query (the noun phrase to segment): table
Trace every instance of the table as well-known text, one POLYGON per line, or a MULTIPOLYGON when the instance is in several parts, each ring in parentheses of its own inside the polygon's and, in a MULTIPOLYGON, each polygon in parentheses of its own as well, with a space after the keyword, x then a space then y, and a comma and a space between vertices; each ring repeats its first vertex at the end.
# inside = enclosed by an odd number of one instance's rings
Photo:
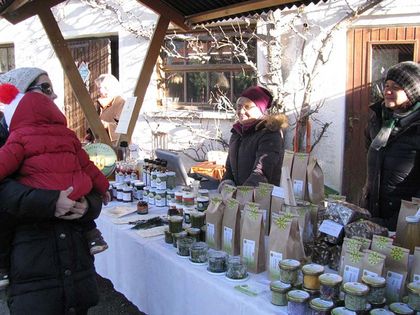
MULTIPOLYGON (((250 279, 242 283, 232 282, 223 276, 216 276, 208 273, 205 266, 194 265, 187 259, 177 256, 175 247, 164 242, 164 237, 142 238, 127 225, 117 225, 113 223, 111 218, 102 213, 96 222, 109 246, 108 250, 95 256, 95 263, 97 271, 100 275, 111 280, 116 290, 122 293, 143 312, 150 315, 168 314, 175 315, 202 315, 227 314, 232 315, 287 314, 286 307, 278 307, 270 303, 271 295, 266 274, 250 274, 250 279), (234 285, 245 284, 252 286, 265 287, 264 291, 255 297, 249 296, 234 289, 234 285)), ((158 214, 166 212, 166 208, 153 208, 148 212, 158 214)), ((137 220, 140 216, 136 214, 128 215, 129 219, 137 220)), ((115 202, 111 202, 110 206, 115 206, 115 202)))

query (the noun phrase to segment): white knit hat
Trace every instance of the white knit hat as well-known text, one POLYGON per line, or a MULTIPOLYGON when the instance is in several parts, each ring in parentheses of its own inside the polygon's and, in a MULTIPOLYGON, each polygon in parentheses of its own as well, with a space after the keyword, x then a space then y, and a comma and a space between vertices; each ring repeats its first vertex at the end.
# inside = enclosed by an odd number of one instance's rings
POLYGON ((14 69, 1 75, 0 76, 0 83, 9 83, 13 85, 18 89, 20 93, 25 93, 30 85, 36 80, 39 76, 44 74, 47 75, 47 72, 41 69, 34 67, 24 67, 20 68, 14 69))

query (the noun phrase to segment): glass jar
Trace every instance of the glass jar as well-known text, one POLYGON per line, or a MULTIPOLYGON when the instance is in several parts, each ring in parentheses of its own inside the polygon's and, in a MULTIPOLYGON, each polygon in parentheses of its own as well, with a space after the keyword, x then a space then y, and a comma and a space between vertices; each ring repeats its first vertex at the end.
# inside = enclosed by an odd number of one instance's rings
POLYGON ((165 239, 165 243, 172 244, 173 242, 173 238, 172 234, 169 230, 169 227, 165 227, 164 231, 165 239))
POLYGON ((194 211, 190 214, 191 227, 196 228, 200 228, 205 225, 205 220, 206 214, 202 212, 194 211))
POLYGON ((117 198, 116 196, 117 201, 122 202, 123 200, 123 188, 124 184, 119 184, 117 187, 117 198))
POLYGON ((148 204, 144 201, 138 201, 137 204, 137 214, 144 215, 144 214, 148 214, 148 204))
POLYGON ((198 192, 198 196, 207 197, 209 197, 209 190, 207 189, 199 189, 198 192))
POLYGON ((159 190, 166 190, 167 188, 166 182, 167 176, 166 178, 166 173, 159 173, 157 174, 156 183, 156 188, 159 190))
POLYGON ((415 216, 408 216, 405 218, 406 222, 406 228, 404 232, 404 237, 400 240, 402 240, 402 245, 400 246, 409 249, 411 256, 414 252, 414 248, 417 246, 420 246, 420 216, 419 216, 413 215, 415 216))
POLYGON ((184 206, 183 209, 183 213, 184 221, 186 224, 190 224, 191 222, 191 213, 195 212, 195 208, 192 206, 184 206))
POLYGON ((292 290, 288 292, 287 293, 287 298, 288 302, 287 309, 287 313, 291 315, 306 315, 307 313, 307 306, 309 298, 310 297, 308 293, 304 291, 300 290, 292 290))
POLYGON ((196 242, 199 242, 200 240, 201 230, 198 228, 191 228, 193 227, 186 229, 187 234, 194 239, 195 239, 196 242))
POLYGON ((291 285, 289 284, 284 283, 278 280, 270 282, 270 289, 272 294, 271 303, 278 306, 286 306, 287 304, 287 292, 291 290, 291 285))
POLYGON ((282 282, 294 285, 297 281, 298 277, 298 272, 301 265, 299 261, 291 259, 284 259, 286 260, 282 260, 279 262, 280 274, 280 279, 282 282))
POLYGON ((384 303, 385 297, 386 279, 380 276, 368 275, 364 275, 362 278, 362 282, 368 286, 369 287, 369 291, 368 296, 367 298, 369 303, 374 304, 380 304, 384 303))
POLYGON ((310 299, 319 298, 320 296, 320 291, 315 289, 315 290, 308 289, 301 285, 299 286, 298 287, 295 283, 294 288, 295 289, 300 289, 308 293, 310 297, 310 299))
POLYGON ((303 279, 303 286, 308 289, 313 290, 319 290, 320 288, 320 284, 319 277, 323 272, 324 274, 324 268, 322 265, 316 264, 307 264, 302 267, 303 279))
POLYGON ((330 273, 326 273, 319 276, 320 288, 320 297, 325 300, 329 300, 335 302, 339 299, 340 289, 341 284, 343 279, 340 275, 330 273))
POLYGON ((407 303, 409 307, 417 312, 420 312, 420 282, 418 281, 416 282, 412 282, 407 285, 408 297, 408 301, 407 303))
POLYGON ((174 189, 176 186, 176 173, 172 171, 168 171, 164 174, 166 174, 166 185, 167 189, 174 189))
POLYGON ((143 200, 143 196, 144 188, 145 186, 143 182, 137 181, 136 181, 134 185, 134 189, 133 192, 135 193, 134 197, 139 200, 143 200))
POLYGON ((195 241, 195 239, 187 236, 188 237, 178 238, 177 239, 177 246, 178 250, 177 253, 179 256, 190 257, 190 250, 191 246, 195 241))
POLYGON ((143 201, 147 202, 148 204, 148 199, 149 191, 150 187, 146 186, 145 188, 144 186, 143 193, 143 201))
POLYGON ((194 205, 194 194, 191 192, 184 191, 182 195, 182 204, 185 206, 189 207, 194 205))
POLYGON ((361 283, 357 282, 348 282, 343 285, 343 290, 345 294, 345 307, 350 310, 355 311, 365 311, 367 302, 367 298, 369 291, 369 287, 361 283))
POLYGON ((198 196, 200 197, 197 197, 197 210, 201 212, 206 211, 209 204, 209 197, 202 196, 198 196))
POLYGON ((179 215, 179 212, 178 212, 176 204, 173 202, 172 202, 168 204, 168 213, 167 211, 168 216, 172 216, 179 215))
POLYGON ((148 204, 151 205, 155 205, 155 198, 156 192, 156 188, 151 187, 149 188, 148 199, 148 204))
POLYGON ((172 233, 173 241, 173 245, 176 249, 177 246, 177 243, 178 239, 184 238, 187 237, 187 232, 183 231, 182 231, 178 233, 172 233))
POLYGON ((241 257, 237 256, 232 256, 228 258, 227 262, 227 266, 226 277, 230 279, 239 280, 244 279, 248 276, 246 264, 242 261, 241 257))
POLYGON ((155 205, 158 207, 165 207, 166 205, 166 190, 158 190, 160 189, 156 190, 155 201, 155 205))
POLYGON ((151 182, 150 187, 155 188, 156 188, 156 182, 158 171, 154 170, 151 173, 151 182))
POLYGON ((199 264, 202 264, 207 262, 208 249, 208 245, 204 242, 196 242, 191 245, 190 252, 190 258, 191 262, 199 264))
POLYGON ((383 308, 376 308, 378 309, 373 309, 368 313, 371 315, 393 315, 394 313, 390 311, 383 308))
POLYGON ((414 310, 410 308, 407 304, 398 302, 396 302, 389 305, 389 310, 393 312, 394 314, 399 315, 413 315, 415 314, 414 310))
POLYGON ((169 231, 172 233, 178 233, 182 231, 183 216, 170 216, 169 218, 168 216, 169 231))
POLYGON ((166 195, 166 199, 167 205, 172 204, 170 203, 175 203, 175 191, 171 189, 167 189, 166 195))
POLYGON ((182 201, 183 193, 182 191, 175 191, 174 196, 175 194, 175 201, 177 205, 182 205, 182 201))
POLYGON ((332 301, 324 300, 320 298, 314 298, 309 302, 309 306, 310 310, 311 310, 310 315, 329 315, 334 306, 334 304, 332 301))
POLYGON ((225 252, 219 251, 209 251, 208 254, 208 266, 207 270, 212 273, 222 273, 226 272, 226 263, 227 255, 225 252))
POLYGON ((332 310, 331 313, 333 315, 357 315, 357 313, 353 311, 349 310, 342 306, 341 307, 337 307, 332 310))

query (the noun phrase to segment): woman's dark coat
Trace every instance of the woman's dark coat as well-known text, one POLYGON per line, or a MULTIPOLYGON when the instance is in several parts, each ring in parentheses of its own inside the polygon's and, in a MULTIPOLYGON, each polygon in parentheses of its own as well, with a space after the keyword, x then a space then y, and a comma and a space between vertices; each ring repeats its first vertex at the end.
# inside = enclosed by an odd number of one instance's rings
POLYGON ((270 116, 266 119, 261 121, 251 128, 242 131, 239 124, 235 124, 230 138, 228 155, 226 165, 226 172, 222 180, 230 179, 234 181, 236 185, 257 186, 259 182, 270 183, 275 185, 279 185, 284 154, 284 140, 281 129, 288 124, 285 115, 277 115, 275 116, 270 116))
MULTIPOLYGON (((95 276, 94 259, 89 252, 88 245, 78 220, 69 221, 56 219, 54 215, 57 200, 60 192, 29 188, 9 178, 0 183, 0 217, 11 216, 16 220, 18 225, 12 245, 9 296, 9 305, 11 314, 51 315, 76 314, 83 311, 98 303, 98 293, 95 276)), ((101 207, 101 199, 99 195, 91 193, 85 197, 89 204, 89 211, 81 220, 95 219, 99 214, 101 207)))
POLYGON ((382 103, 377 103, 371 106, 372 114, 366 134, 367 135, 368 157, 367 165, 368 173, 362 205, 370 211, 373 217, 378 218, 380 223, 387 227, 391 230, 395 230, 402 199, 409 200, 413 197, 420 197, 420 110, 415 111, 406 117, 399 119, 386 145, 378 151, 369 147, 370 143, 376 136, 380 130, 382 125, 382 103))

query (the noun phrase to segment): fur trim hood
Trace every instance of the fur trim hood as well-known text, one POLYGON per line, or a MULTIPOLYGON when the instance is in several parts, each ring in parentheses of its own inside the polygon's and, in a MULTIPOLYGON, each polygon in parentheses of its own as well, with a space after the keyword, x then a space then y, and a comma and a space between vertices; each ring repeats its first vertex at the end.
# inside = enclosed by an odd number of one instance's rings
POLYGON ((240 134, 248 133, 256 131, 265 129, 269 130, 273 132, 282 130, 288 127, 288 120, 286 115, 282 114, 275 114, 273 115, 268 115, 257 121, 254 124, 246 126, 242 125, 237 121, 233 126, 232 131, 235 131, 240 134))

